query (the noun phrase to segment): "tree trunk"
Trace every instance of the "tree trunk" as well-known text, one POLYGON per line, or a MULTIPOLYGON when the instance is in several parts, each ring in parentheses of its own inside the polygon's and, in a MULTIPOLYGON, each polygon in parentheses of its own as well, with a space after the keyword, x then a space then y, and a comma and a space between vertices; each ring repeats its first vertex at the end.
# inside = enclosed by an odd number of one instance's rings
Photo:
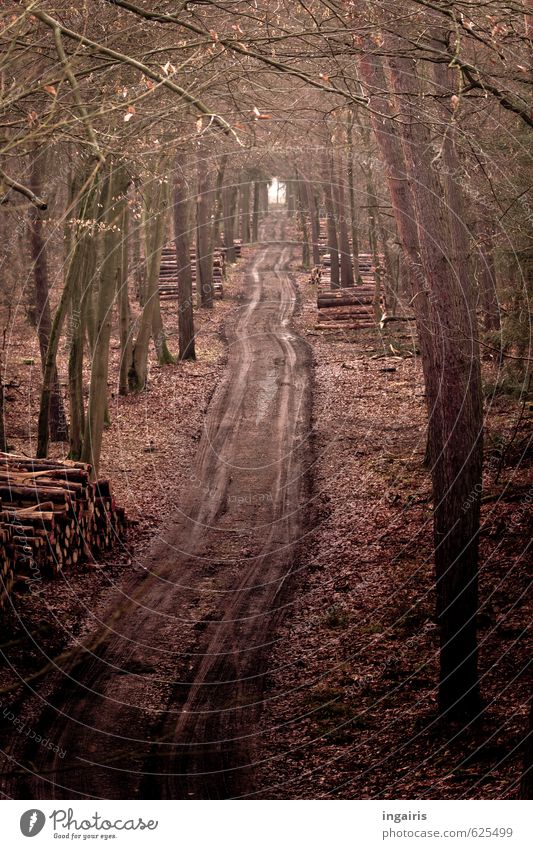
POLYGON ((236 263, 236 256, 234 242, 234 230, 235 208, 237 193, 236 185, 224 186, 222 193, 224 216, 224 245, 226 249, 226 259, 229 264, 236 263))
POLYGON ((148 374, 148 359, 150 339, 153 333, 156 340, 156 352, 158 344, 164 365, 167 352, 162 324, 159 319, 154 329, 154 316, 159 300, 159 277, 163 244, 165 240, 169 193, 164 172, 164 162, 159 162, 146 190, 145 201, 145 228, 146 284, 146 300, 139 322, 139 327, 133 348, 128 375, 129 390, 137 392, 145 388, 148 374))
MULTIPOLYGON (((174 195, 173 202, 175 243, 178 275, 179 333, 179 359, 184 360, 195 360, 195 341, 192 284, 190 256, 190 231, 189 227, 190 211, 190 194, 185 174, 187 163, 184 155, 181 155, 181 162, 177 162, 174 175, 174 195)), ((217 187, 221 173, 223 178, 223 171, 219 168, 217 179, 217 187)), ((214 233, 216 234, 217 211, 215 215, 215 224, 214 233)))
POLYGON ((208 159, 199 155, 197 159, 198 177, 198 194, 196 212, 196 246, 197 294, 200 305, 205 308, 213 308, 214 302, 213 273, 213 251, 211 213, 213 194, 208 166, 208 159))
POLYGON ((254 243, 258 242, 259 236, 260 199, 260 185, 258 181, 254 181, 253 186, 253 201, 252 224, 252 242, 254 243))
POLYGON ((481 305, 482 307, 485 331, 500 331, 500 314, 497 287, 497 278, 494 257, 494 248, 493 244, 494 230, 493 224, 486 219, 481 218, 476 228, 478 241, 477 266, 481 305))
POLYGON ((4 379, 3 363, 0 358, 0 451, 7 452, 8 448, 5 430, 5 402, 4 379))
POLYGON ((263 180, 260 184, 260 196, 261 200, 260 205, 260 211, 263 217, 267 217, 269 210, 269 197, 268 190, 269 186, 268 181, 263 180))
MULTIPOLYGON (((410 91, 417 76, 414 63, 394 59, 392 63, 393 81, 402 120, 404 148, 395 121, 372 114, 372 124, 387 170, 390 191, 399 234, 405 250, 422 355, 429 416, 429 442, 433 489, 437 610, 441 644, 440 659, 439 708, 447 718, 474 717, 479 707, 476 625, 477 603, 477 546, 482 449, 482 422, 479 386, 479 361, 472 337, 474 328, 469 286, 465 294, 448 261, 453 253, 462 265, 467 259, 457 255, 445 209, 435 201, 444 194, 431 163, 431 146, 425 125, 418 121, 412 102, 403 93, 410 91)), ((368 53, 361 63, 362 76, 373 95, 374 108, 387 116, 393 108, 381 94, 389 89, 381 63, 375 54, 368 53)))
POLYGON ((303 181, 297 174, 296 178, 297 188, 297 205, 300 227, 302 243, 302 269, 307 270, 311 268, 311 258, 308 227, 307 222, 306 210, 307 206, 307 196, 304 188, 303 181))
POLYGON ((223 219, 223 205, 222 194, 224 179, 228 156, 225 153, 221 158, 217 171, 215 186, 215 203, 213 227, 213 237, 212 241, 215 249, 221 246, 221 235, 223 219))
POLYGON ((312 185, 309 180, 305 179, 305 190, 310 219, 311 228, 312 248, 313 266, 319 266, 321 261, 319 245, 320 236, 318 210, 315 196, 312 185))
MULTIPOLYGON (((429 437, 435 500, 434 509, 435 557, 437 584, 437 613, 441 637, 439 704, 441 713, 451 718, 474 717, 480 706, 479 684, 477 668, 478 544, 482 462, 483 421, 477 323, 471 273, 468 263, 469 247, 465 232, 462 193, 449 174, 457 173, 457 163, 451 129, 443 138, 445 202, 439 205, 435 200, 442 197, 442 187, 432 162, 431 139, 427 126, 418 114, 414 98, 403 96, 417 78, 417 68, 413 60, 396 59, 391 62, 392 78, 403 120, 406 165, 414 196, 422 259, 430 292, 430 324, 435 357, 427 393, 431 403, 429 437)), ((443 70, 437 63, 435 71, 443 70)))
POLYGON ((250 183, 245 177, 243 182, 240 187, 240 226, 239 230, 241 241, 245 244, 249 243, 251 234, 250 229, 250 183))
MULTIPOLYGON (((75 234, 74 250, 78 247, 78 254, 73 272, 71 311, 70 346, 68 370, 70 421, 70 446, 69 457, 74 460, 80 460, 85 420, 83 389, 83 366, 84 344, 87 316, 87 305, 92 296, 93 280, 96 267, 96 253, 97 231, 93 225, 79 227, 75 234)), ((85 197, 81 198, 78 204, 78 219, 82 221, 94 221, 97 216, 98 189, 96 184, 90 187, 85 197)), ((73 196, 82 189, 80 180, 75 180, 73 196)))
POLYGON ((530 700, 529 725, 525 741, 522 778, 521 776, 520 792, 519 795, 521 800, 529 800, 533 799, 533 695, 530 700))
POLYGON ((353 163, 354 163, 353 142, 353 115, 348 116, 347 129, 348 151, 348 165, 347 170, 349 199, 350 207, 351 233, 354 282, 358 285, 362 283, 359 267, 359 248, 358 225, 358 211, 355 191, 353 163))
MULTIPOLYGON (((76 232, 75 243, 67 270, 63 291, 52 322, 44 367, 38 425, 37 457, 42 458, 48 456, 50 410, 56 372, 56 357, 63 324, 72 297, 72 293, 78 283, 88 299, 90 293, 95 264, 94 233, 94 221, 97 216, 98 184, 95 170, 84 179, 84 195, 80 200, 77 216, 81 223, 76 232)), ((80 382, 79 361, 75 368, 70 366, 80 382)), ((75 390, 78 406, 81 389, 81 381, 75 390)), ((79 344, 83 347, 83 334, 79 344)), ((76 310, 72 310, 73 317, 76 310)))
MULTIPOLYGON (((43 234, 43 213, 34 206, 30 206, 29 213, 29 223, 31 250, 34 274, 34 293, 35 311, 42 369, 43 373, 50 336, 51 326, 51 314, 49 296, 49 284, 46 243, 43 234)), ((51 441, 63 441, 68 438, 68 431, 63 402, 60 389, 57 368, 55 368, 50 404, 49 428, 51 441)), ((42 196, 42 177, 46 164, 45 155, 37 148, 33 148, 30 175, 29 186, 37 197, 42 196)))
POLYGON ((328 248, 331 260, 331 267, 330 272, 332 289, 336 289, 340 288, 338 243, 337 230, 335 220, 335 209, 332 192, 331 171, 331 160, 327 154, 323 154, 322 161, 322 168, 324 175, 324 182, 323 186, 325 203, 327 216, 328 242, 328 248))
POLYGON ((333 171, 333 194, 336 210, 337 229, 339 240, 340 260, 341 288, 349 288, 354 286, 354 281, 353 264, 348 233, 345 198, 344 181, 341 172, 342 164, 339 157, 336 163, 336 175, 333 171))
POLYGON ((131 327, 131 314, 128 285, 129 269, 128 244, 129 240, 129 212, 127 203, 125 203, 122 210, 120 228, 122 239, 120 255, 120 264, 117 275, 117 298, 119 318, 120 347, 121 353, 119 376, 119 394, 123 396, 127 395, 129 390, 128 379, 128 372, 132 354, 131 327))
POLYGON ((293 217, 295 212, 295 200, 294 185, 292 180, 286 180, 285 183, 285 195, 286 199, 287 213, 288 217, 293 217))
POLYGON ((381 289, 382 285, 381 268, 379 253, 379 243, 377 222, 378 220, 378 208, 371 165, 367 171, 367 204, 369 228, 369 242, 370 250, 374 266, 375 292, 373 305, 375 318, 379 320, 381 311, 380 307, 381 289))
POLYGON ((112 321, 112 311, 117 289, 117 279, 120 269, 122 236, 119 226, 124 214, 124 207, 127 201, 125 195, 130 179, 124 165, 111 166, 107 181, 105 208, 104 254, 100 274, 100 282, 96 315, 96 338, 92 361, 89 396, 81 457, 82 461, 92 464, 94 478, 98 473, 104 427, 107 413, 109 350, 112 321))

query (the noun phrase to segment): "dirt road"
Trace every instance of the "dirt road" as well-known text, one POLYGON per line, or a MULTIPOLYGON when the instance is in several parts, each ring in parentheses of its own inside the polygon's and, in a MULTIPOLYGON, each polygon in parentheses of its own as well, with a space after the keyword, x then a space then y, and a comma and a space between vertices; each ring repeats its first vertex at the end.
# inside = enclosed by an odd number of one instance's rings
POLYGON ((293 250, 289 246, 268 244, 258 250, 247 281, 246 297, 234 328, 228 328, 230 345, 227 372, 210 405, 190 484, 176 505, 176 513, 142 565, 114 595, 105 611, 95 618, 80 647, 35 691, 39 717, 33 729, 59 750, 13 735, 10 772, 8 794, 17 798, 230 798, 250 794, 254 788, 254 762, 260 730, 261 703, 271 646, 291 593, 291 574, 296 566, 297 543, 305 522, 306 472, 310 461, 307 443, 310 405, 309 356, 306 344, 290 330, 296 296, 285 268, 293 250))

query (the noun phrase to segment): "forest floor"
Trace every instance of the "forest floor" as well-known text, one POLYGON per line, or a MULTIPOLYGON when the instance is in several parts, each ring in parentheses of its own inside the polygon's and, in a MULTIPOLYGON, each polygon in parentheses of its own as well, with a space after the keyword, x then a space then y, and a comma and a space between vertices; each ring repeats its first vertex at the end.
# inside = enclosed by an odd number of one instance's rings
MULTIPOLYGON (((199 362, 158 369, 152 362, 148 393, 126 398, 113 394, 101 473, 112 478, 118 501, 136 522, 125 547, 92 571, 79 570, 42 584, 38 594, 15 596, 14 610, 0 619, 0 640, 7 661, 0 672, 1 741, 22 766, 4 766, 5 794, 28 798, 79 795, 239 796, 262 798, 505 798, 516 794, 529 693, 527 628, 531 620, 527 548, 533 494, 530 483, 532 458, 525 450, 532 410, 500 395, 487 408, 487 451, 481 546, 480 664, 485 708, 478 722, 468 729, 442 727, 435 721, 437 640, 433 609, 430 481, 424 466, 425 413, 419 358, 409 356, 412 339, 393 340, 401 355, 392 356, 387 341, 370 332, 324 333, 316 331, 316 292, 299 269, 295 250, 284 251, 282 224, 277 248, 247 248, 213 314, 197 312, 199 362), (161 572, 162 548, 191 531, 172 524, 194 501, 195 509, 215 510, 207 524, 223 531, 191 565, 182 545, 179 557, 180 629, 163 627, 148 652, 102 649, 92 639, 109 611, 131 601, 150 607, 150 580, 177 579, 161 572), (281 488, 288 499, 273 498, 274 484, 240 462, 240 443, 230 436, 240 426, 248 444, 247 459, 264 460, 280 443, 290 444, 289 476, 281 488), (122 673, 107 680, 111 717, 130 733, 105 763, 96 729, 101 702, 102 665, 117 661, 122 673), (237 354, 231 337, 255 277, 267 281, 265 324, 242 336, 237 354), (295 387, 312 392, 312 418, 308 421, 295 409, 287 414, 296 431, 277 430, 270 405, 276 393, 293 403, 295 387), (211 467, 201 455, 215 415, 219 434, 232 449, 230 477, 218 474, 229 465, 213 443, 220 464, 211 467), (22 728, 45 731, 59 749, 56 759, 42 747, 22 745, 22 728), (220 405, 229 357, 242 381, 233 386, 232 417, 220 405), (59 656, 58 667, 84 683, 90 693, 70 684, 67 694, 47 665, 59 656), (169 667, 161 644, 170 645, 181 666, 169 667), (68 656, 83 641, 90 649, 90 659, 68 656), (81 722, 94 727, 75 744, 75 724, 81 722), (202 756, 175 740, 207 743, 202 756), (214 725, 208 721, 214 683, 217 691, 214 725), (29 700, 20 681, 35 685, 37 697, 29 700), (249 662, 258 648, 262 664, 250 673, 249 662), (282 531, 267 542, 262 525, 282 531), (285 327, 296 332, 284 350, 285 327), (171 686, 169 682, 190 680, 197 686, 171 686), (55 716, 65 706, 73 722, 55 716), (202 762, 209 777, 195 779, 202 762), (254 533, 243 525, 254 516, 254 533), (294 378, 305 369, 306 385, 294 378)), ((38 377, 32 330, 22 322, 9 342, 8 439, 13 448, 31 454, 36 421, 38 377)), ((136 638, 153 629, 140 610, 129 627, 136 638)), ((175 330, 176 315, 171 306, 165 315, 171 335, 175 330)), ((161 606, 176 615, 175 598, 159 599, 161 606)), ((485 362, 487 380, 494 378, 495 365, 485 362)))
MULTIPOLYGON (((438 640, 435 620, 432 554, 432 507, 429 471, 424 466, 427 420, 420 360, 409 355, 415 344, 404 330, 388 339, 370 331, 316 332, 316 293, 306 274, 296 273, 301 305, 294 328, 307 339, 313 350, 314 374, 312 445, 314 453, 312 521, 302 550, 301 582, 272 651, 270 682, 264 702, 261 760, 257 767, 255 798, 402 798, 406 799, 515 798, 522 767, 522 741, 527 730, 530 680, 532 603, 531 522, 533 507, 532 405, 498 394, 486 401, 485 469, 482 511, 479 628, 481 684, 484 707, 477 721, 468 727, 442 725, 436 720, 438 665, 438 640)), ((486 385, 494 386, 500 377, 498 365, 485 358, 483 368, 486 385)))

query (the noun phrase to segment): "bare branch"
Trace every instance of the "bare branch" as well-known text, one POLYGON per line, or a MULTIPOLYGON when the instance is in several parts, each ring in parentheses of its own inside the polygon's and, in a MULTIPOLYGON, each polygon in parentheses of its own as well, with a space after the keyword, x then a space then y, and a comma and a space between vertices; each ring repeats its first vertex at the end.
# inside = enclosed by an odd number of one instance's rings
MULTIPOLYGON (((3 170, 0 170, 0 178, 4 184, 8 186, 12 190, 24 196, 36 207, 41 210, 46 210, 48 205, 45 200, 37 196, 28 188, 7 175, 3 170)), ((9 198, 9 192, 6 192, 0 199, 0 204, 4 204, 8 202, 9 198)))

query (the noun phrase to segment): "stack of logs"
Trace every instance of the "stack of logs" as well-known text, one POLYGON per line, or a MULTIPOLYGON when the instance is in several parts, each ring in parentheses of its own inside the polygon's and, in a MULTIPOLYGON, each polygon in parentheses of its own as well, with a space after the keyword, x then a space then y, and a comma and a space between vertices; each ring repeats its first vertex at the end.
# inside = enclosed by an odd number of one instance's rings
POLYGON ((372 328, 377 326, 374 304, 376 293, 373 263, 370 254, 359 254, 359 272, 363 282, 351 288, 331 289, 331 254, 324 254, 319 279, 319 286, 317 294, 318 322, 314 329, 322 330, 372 328))
MULTIPOLYGON (((178 271, 174 244, 170 244, 162 248, 159 283, 159 291, 160 301, 177 299, 179 295, 179 286, 178 271)), ((213 284, 215 298, 223 298, 223 280, 226 274, 226 250, 223 246, 213 250, 213 284)), ((193 248, 190 253, 192 285, 193 294, 196 292, 197 266, 196 252, 193 248)), ((240 258, 242 254, 242 243, 239 239, 234 241, 236 259, 240 258)))
POLYGON ((91 481, 91 466, 84 463, 64 460, 36 459, 0 452, 0 571, 2 578, 0 586, 0 607, 4 604, 14 584, 30 583, 46 575, 57 576, 63 569, 75 566, 85 560, 92 560, 97 554, 111 548, 115 542, 124 538, 127 524, 124 510, 117 506, 108 480, 91 481))
MULTIPOLYGON (((162 250, 159 284, 159 295, 161 300, 177 299, 179 292, 177 263, 174 245, 166 245, 162 250)), ((219 298, 223 298, 223 278, 225 274, 225 258, 222 249, 216 249, 213 254, 213 277, 214 295, 219 298)), ((193 294, 196 290, 197 264, 194 248, 190 253, 192 284, 193 294)))

